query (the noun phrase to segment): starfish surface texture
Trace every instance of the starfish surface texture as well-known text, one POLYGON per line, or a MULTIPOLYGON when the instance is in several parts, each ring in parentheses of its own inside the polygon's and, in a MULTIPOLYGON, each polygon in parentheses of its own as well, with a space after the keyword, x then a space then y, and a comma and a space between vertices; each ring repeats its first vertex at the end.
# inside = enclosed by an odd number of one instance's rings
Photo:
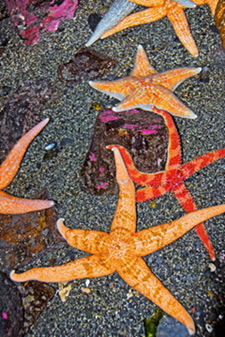
MULTIPOLYGON (((137 170, 134 165, 131 156, 125 148, 119 145, 110 145, 109 148, 117 147, 121 153, 131 179, 137 184, 146 187, 136 191, 136 201, 141 202, 154 199, 163 195, 168 192, 172 192, 186 212, 192 212, 197 209, 196 205, 184 182, 188 178, 196 172, 213 162, 221 158, 225 157, 225 148, 224 148, 210 152, 191 160, 190 162, 183 164, 182 163, 180 140, 178 132, 171 116, 167 112, 161 111, 160 113, 163 117, 169 133, 168 156, 165 171, 154 173, 145 173, 137 170)), ((216 259, 214 250, 203 224, 199 224, 195 229, 210 256, 212 260, 216 259)), ((155 112, 159 113, 160 112, 155 109, 155 112)))
POLYGON ((184 308, 152 273, 146 264, 142 257, 156 251, 177 239, 199 223, 219 214, 225 212, 225 204, 200 210, 187 214, 179 219, 171 222, 136 232, 136 214, 135 191, 134 184, 128 174, 120 152, 117 148, 113 148, 116 163, 117 179, 119 186, 119 199, 109 235, 108 233, 93 230, 70 229, 65 226, 62 218, 57 221, 58 230, 70 245, 93 255, 88 256, 60 266, 34 268, 20 274, 16 274, 13 270, 10 275, 11 279, 18 282, 22 282, 30 280, 37 280, 47 282, 55 282, 68 281, 76 279, 90 278, 108 275, 114 272, 118 272, 125 282, 151 300, 169 314, 184 324, 187 328, 190 334, 194 334, 195 330, 195 326, 193 320, 184 308))
MULTIPOLYGON (((123 30, 127 28, 156 21, 166 16, 169 20, 173 27, 177 36, 186 49, 190 52, 190 54, 196 57, 198 56, 198 49, 194 40, 191 34, 190 28, 185 15, 184 10, 182 10, 186 7, 174 1, 168 0, 130 0, 130 1, 139 5, 142 5, 150 8, 144 10, 130 15, 124 18, 117 24, 112 28, 103 34, 100 38, 105 38, 113 34, 123 30)), ((208 4, 210 7, 213 14, 215 13, 215 10, 218 0, 191 0, 197 5, 208 4)))
POLYGON ((195 68, 180 68, 158 73, 150 64, 146 54, 142 46, 139 45, 133 70, 129 76, 113 81, 95 81, 97 82, 90 81, 89 83, 93 88, 116 98, 122 102, 112 109, 115 111, 122 111, 135 108, 141 108, 145 110, 151 111, 153 107, 165 110, 176 116, 187 118, 196 118, 197 116, 178 99, 173 93, 177 86, 186 79, 197 74, 201 71, 201 67, 195 68))
POLYGON ((15 197, 1 190, 8 186, 11 182, 19 169, 20 164, 29 145, 34 138, 39 134, 41 130, 45 127, 49 120, 48 117, 25 134, 16 144, 8 155, 4 161, 0 166, 0 214, 18 214, 45 209, 50 207, 54 205, 54 201, 42 200, 37 200, 27 199, 15 197))

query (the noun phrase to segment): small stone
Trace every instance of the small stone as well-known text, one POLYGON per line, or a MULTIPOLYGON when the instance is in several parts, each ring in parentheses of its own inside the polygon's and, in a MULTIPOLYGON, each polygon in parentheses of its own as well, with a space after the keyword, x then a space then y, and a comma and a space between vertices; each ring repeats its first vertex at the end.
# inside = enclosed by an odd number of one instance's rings
POLYGON ((66 286, 67 282, 60 282, 59 285, 59 295, 62 302, 65 302, 67 299, 71 290, 72 286, 72 284, 70 284, 66 286))
POLYGON ((211 272, 215 272, 216 271, 216 267, 215 264, 211 263, 209 263, 209 266, 208 264, 210 271, 211 272))
POLYGON ((92 108, 98 111, 100 111, 102 108, 100 104, 101 103, 95 102, 92 104, 92 108))
POLYGON ((157 202, 154 201, 150 202, 149 206, 152 208, 155 208, 156 207, 156 203, 157 202))
POLYGON ((206 329, 210 334, 213 330, 212 326, 210 324, 206 323, 205 325, 206 329))
POLYGON ((52 142, 48 144, 47 144, 44 149, 47 151, 49 151, 53 149, 57 146, 57 142, 52 142))
POLYGON ((88 288, 86 288, 82 287, 81 290, 82 292, 87 293, 87 294, 91 292, 92 291, 88 288))

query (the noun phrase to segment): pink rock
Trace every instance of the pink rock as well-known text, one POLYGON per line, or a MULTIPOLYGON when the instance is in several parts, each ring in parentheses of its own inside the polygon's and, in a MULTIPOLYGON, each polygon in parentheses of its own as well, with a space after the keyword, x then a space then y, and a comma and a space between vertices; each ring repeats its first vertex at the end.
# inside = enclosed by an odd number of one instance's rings
MULTIPOLYGON (((42 21, 41 26, 45 28, 46 30, 55 31, 57 30, 60 22, 69 19, 73 18, 75 12, 78 6, 78 0, 64 0, 64 1, 61 5, 57 6, 58 5, 50 6, 47 10, 47 12, 49 12, 48 16, 42 21)), ((54 3, 54 1, 51 2, 54 3)))
POLYGON ((158 132, 155 130, 141 129, 137 131, 143 132, 141 133, 143 134, 155 134, 158 132))
POLYGON ((102 122, 105 123, 109 122, 110 121, 117 120, 118 118, 119 117, 115 116, 116 112, 115 114, 112 110, 106 110, 102 112, 99 117, 102 122))
POLYGON ((44 2, 44 3, 37 0, 5 0, 5 2, 9 12, 11 20, 18 29, 20 36, 24 39, 27 44, 34 44, 40 42, 40 29, 43 29, 51 31, 56 31, 61 21, 73 18, 75 12, 78 6, 78 0, 65 0, 59 5, 54 5, 58 0, 53 0, 44 2), (41 11, 45 16, 43 20, 38 19, 41 11), (30 8, 29 5, 32 4, 33 12, 29 12, 30 8))
POLYGON ((107 186, 108 184, 109 186, 109 182, 106 182, 102 184, 97 186, 97 190, 101 189, 107 186))
POLYGON ((8 319, 8 316, 6 312, 2 312, 2 318, 4 319, 8 319))
POLYGON ((93 153, 91 153, 89 158, 91 162, 92 161, 97 161, 96 155, 93 153))

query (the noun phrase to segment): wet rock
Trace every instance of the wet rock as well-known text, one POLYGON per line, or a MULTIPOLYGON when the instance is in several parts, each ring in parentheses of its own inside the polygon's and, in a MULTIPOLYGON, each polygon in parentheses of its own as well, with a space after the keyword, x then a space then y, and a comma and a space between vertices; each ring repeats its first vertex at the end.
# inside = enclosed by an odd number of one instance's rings
POLYGON ((40 314, 43 310, 47 304, 49 300, 53 297, 55 292, 53 287, 47 284, 36 281, 30 281, 24 283, 18 284, 18 288, 21 296, 24 310, 24 314, 23 325, 22 331, 24 335, 35 322, 40 314))
POLYGON ((84 183, 89 192, 97 195, 117 193, 117 186, 115 178, 115 166, 112 152, 106 149, 106 145, 115 144, 119 144, 125 147, 131 155, 135 166, 140 170, 144 172, 155 172, 164 170, 167 158, 168 135, 167 130, 162 117, 152 112, 140 110, 132 110, 120 112, 115 112, 111 110, 105 110, 100 112, 95 123, 94 132, 90 146, 80 173, 84 183))
MULTIPOLYGON (((44 105, 49 99, 52 93, 52 87, 50 81, 45 80, 33 81, 29 80, 20 85, 18 89, 11 95, 2 110, 0 110, 0 135, 1 133, 0 142, 0 162, 2 162, 5 158, 12 148, 21 137, 24 134, 34 126, 40 121, 40 113, 44 105)), ((6 90, 6 86, 0 88, 0 92, 5 96, 6 90)), ((10 92, 10 88, 7 88, 7 92, 10 92)))
POLYGON ((12 282, 6 274, 0 272, 0 299, 1 297, 0 306, 0 337, 22 337, 29 329, 34 323, 49 301, 53 296, 55 292, 53 288, 50 285, 36 281, 31 281, 24 283, 18 283, 17 286, 12 282))
POLYGON ((187 337, 190 335, 189 334, 185 326, 181 323, 170 316, 164 316, 160 322, 158 327, 156 337, 178 337, 176 336, 183 337, 187 337))
POLYGON ((117 61, 111 58, 107 57, 107 56, 92 49, 88 48, 84 48, 79 50, 69 62, 63 64, 58 67, 58 74, 60 81, 65 82, 70 85, 74 83, 90 79, 88 80, 99 78, 108 72, 112 67, 116 65, 117 61))
MULTIPOLYGON (((29 261, 40 256, 45 252, 52 249, 63 240, 56 228, 56 224, 57 216, 53 207, 49 209, 37 212, 33 212, 17 215, 0 215, 0 262, 1 270, 5 272, 9 272, 13 269, 24 266, 29 261)), ((36 197, 46 199, 48 193, 44 192, 36 197)))
POLYGON ((20 294, 15 284, 8 278, 6 274, 0 272, 0 331, 0 337, 22 337, 23 319, 24 311, 20 294))
POLYGON ((91 30, 94 31, 102 17, 98 14, 97 13, 93 13, 89 15, 88 19, 88 23, 91 30))

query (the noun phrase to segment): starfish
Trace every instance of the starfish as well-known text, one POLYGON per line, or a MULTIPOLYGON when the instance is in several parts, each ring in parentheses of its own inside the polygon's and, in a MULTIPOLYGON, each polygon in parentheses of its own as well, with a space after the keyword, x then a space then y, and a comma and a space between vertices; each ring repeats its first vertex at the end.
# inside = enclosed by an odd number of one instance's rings
POLYGON ((15 197, 1 190, 10 184, 19 169, 20 164, 27 149, 32 140, 39 134, 41 130, 45 127, 49 120, 48 117, 25 134, 16 144, 8 155, 4 161, 0 166, 0 214, 19 214, 28 212, 33 211, 45 209, 53 206, 55 202, 46 200, 37 200, 27 199, 15 197))
POLYGON ((167 111, 176 116, 187 118, 196 118, 197 116, 178 99, 173 93, 177 86, 186 79, 197 74, 201 71, 201 67, 195 68, 180 68, 160 73, 157 72, 150 64, 146 54, 142 46, 139 44, 134 67, 130 75, 112 82, 108 81, 95 81, 97 82, 90 81, 89 83, 93 88, 116 98, 122 102, 112 109, 115 111, 122 111, 139 107, 145 110, 151 111, 154 106, 167 111))
MULTIPOLYGON (((156 21, 166 16, 169 20, 173 27, 177 36, 186 49, 195 57, 199 56, 198 55, 198 49, 194 40, 191 34, 190 28, 188 24, 183 8, 186 7, 174 1, 168 0, 130 0, 130 1, 139 5, 142 5, 150 8, 144 10, 130 15, 124 18, 117 24, 102 35, 101 38, 103 39, 109 36, 125 29, 131 27, 156 21)), ((193 0, 193 3, 197 5, 207 4, 210 6, 212 13, 214 13, 218 0, 193 0)))
POLYGON ((137 5, 127 0, 115 0, 110 8, 99 22, 94 32, 86 44, 87 48, 91 45, 102 36, 105 32, 109 30, 117 24, 125 17, 132 12, 132 11, 137 5))
MULTIPOLYGON (((127 150, 123 147, 115 144, 108 146, 109 149, 116 147, 120 150, 122 156, 129 174, 131 178, 136 184, 147 187, 140 189, 136 191, 136 201, 141 202, 154 199, 163 195, 171 191, 186 212, 191 212, 196 210, 197 208, 193 199, 184 182, 188 178, 196 172, 213 162, 221 158, 225 157, 225 148, 224 148, 210 152, 191 160, 190 162, 183 164, 182 163, 180 140, 178 132, 171 116, 166 111, 161 111, 160 113, 163 117, 169 133, 168 156, 165 171, 154 173, 145 173, 137 170, 134 165, 131 157, 127 150)), ((203 224, 200 224, 194 228, 209 254, 212 260, 216 259, 214 250, 203 224)), ((155 108, 155 112, 159 113, 159 111, 155 108)))
MULTIPOLYGON (((86 44, 87 47, 91 45, 97 40, 106 32, 112 28, 117 24, 129 14, 137 7, 137 4, 128 0, 115 0, 110 8, 99 22, 94 32, 86 44)), ((188 0, 177 0, 180 4, 185 6, 186 7, 190 7, 192 8, 196 6, 192 1, 188 0)))
POLYGON ((136 232, 136 214, 135 191, 134 184, 128 174, 124 163, 118 148, 112 148, 115 157, 116 167, 116 177, 119 187, 119 198, 116 210, 111 226, 110 234, 103 232, 92 230, 70 229, 65 226, 62 219, 57 220, 57 226, 59 231, 66 240, 69 245, 89 253, 93 255, 76 260, 60 266, 34 268, 20 274, 14 272, 13 270, 10 274, 11 279, 18 282, 24 282, 30 280, 35 280, 47 282, 59 282, 77 279, 98 277, 108 275, 116 271, 122 277, 125 282, 152 301, 170 315, 174 317, 186 326, 190 334, 194 334, 195 330, 195 326, 191 317, 184 308, 152 273, 146 264, 142 257, 160 249, 166 245, 176 240, 199 223, 214 216, 225 212, 225 205, 211 207, 193 212, 185 215, 179 219, 171 222, 136 232))

